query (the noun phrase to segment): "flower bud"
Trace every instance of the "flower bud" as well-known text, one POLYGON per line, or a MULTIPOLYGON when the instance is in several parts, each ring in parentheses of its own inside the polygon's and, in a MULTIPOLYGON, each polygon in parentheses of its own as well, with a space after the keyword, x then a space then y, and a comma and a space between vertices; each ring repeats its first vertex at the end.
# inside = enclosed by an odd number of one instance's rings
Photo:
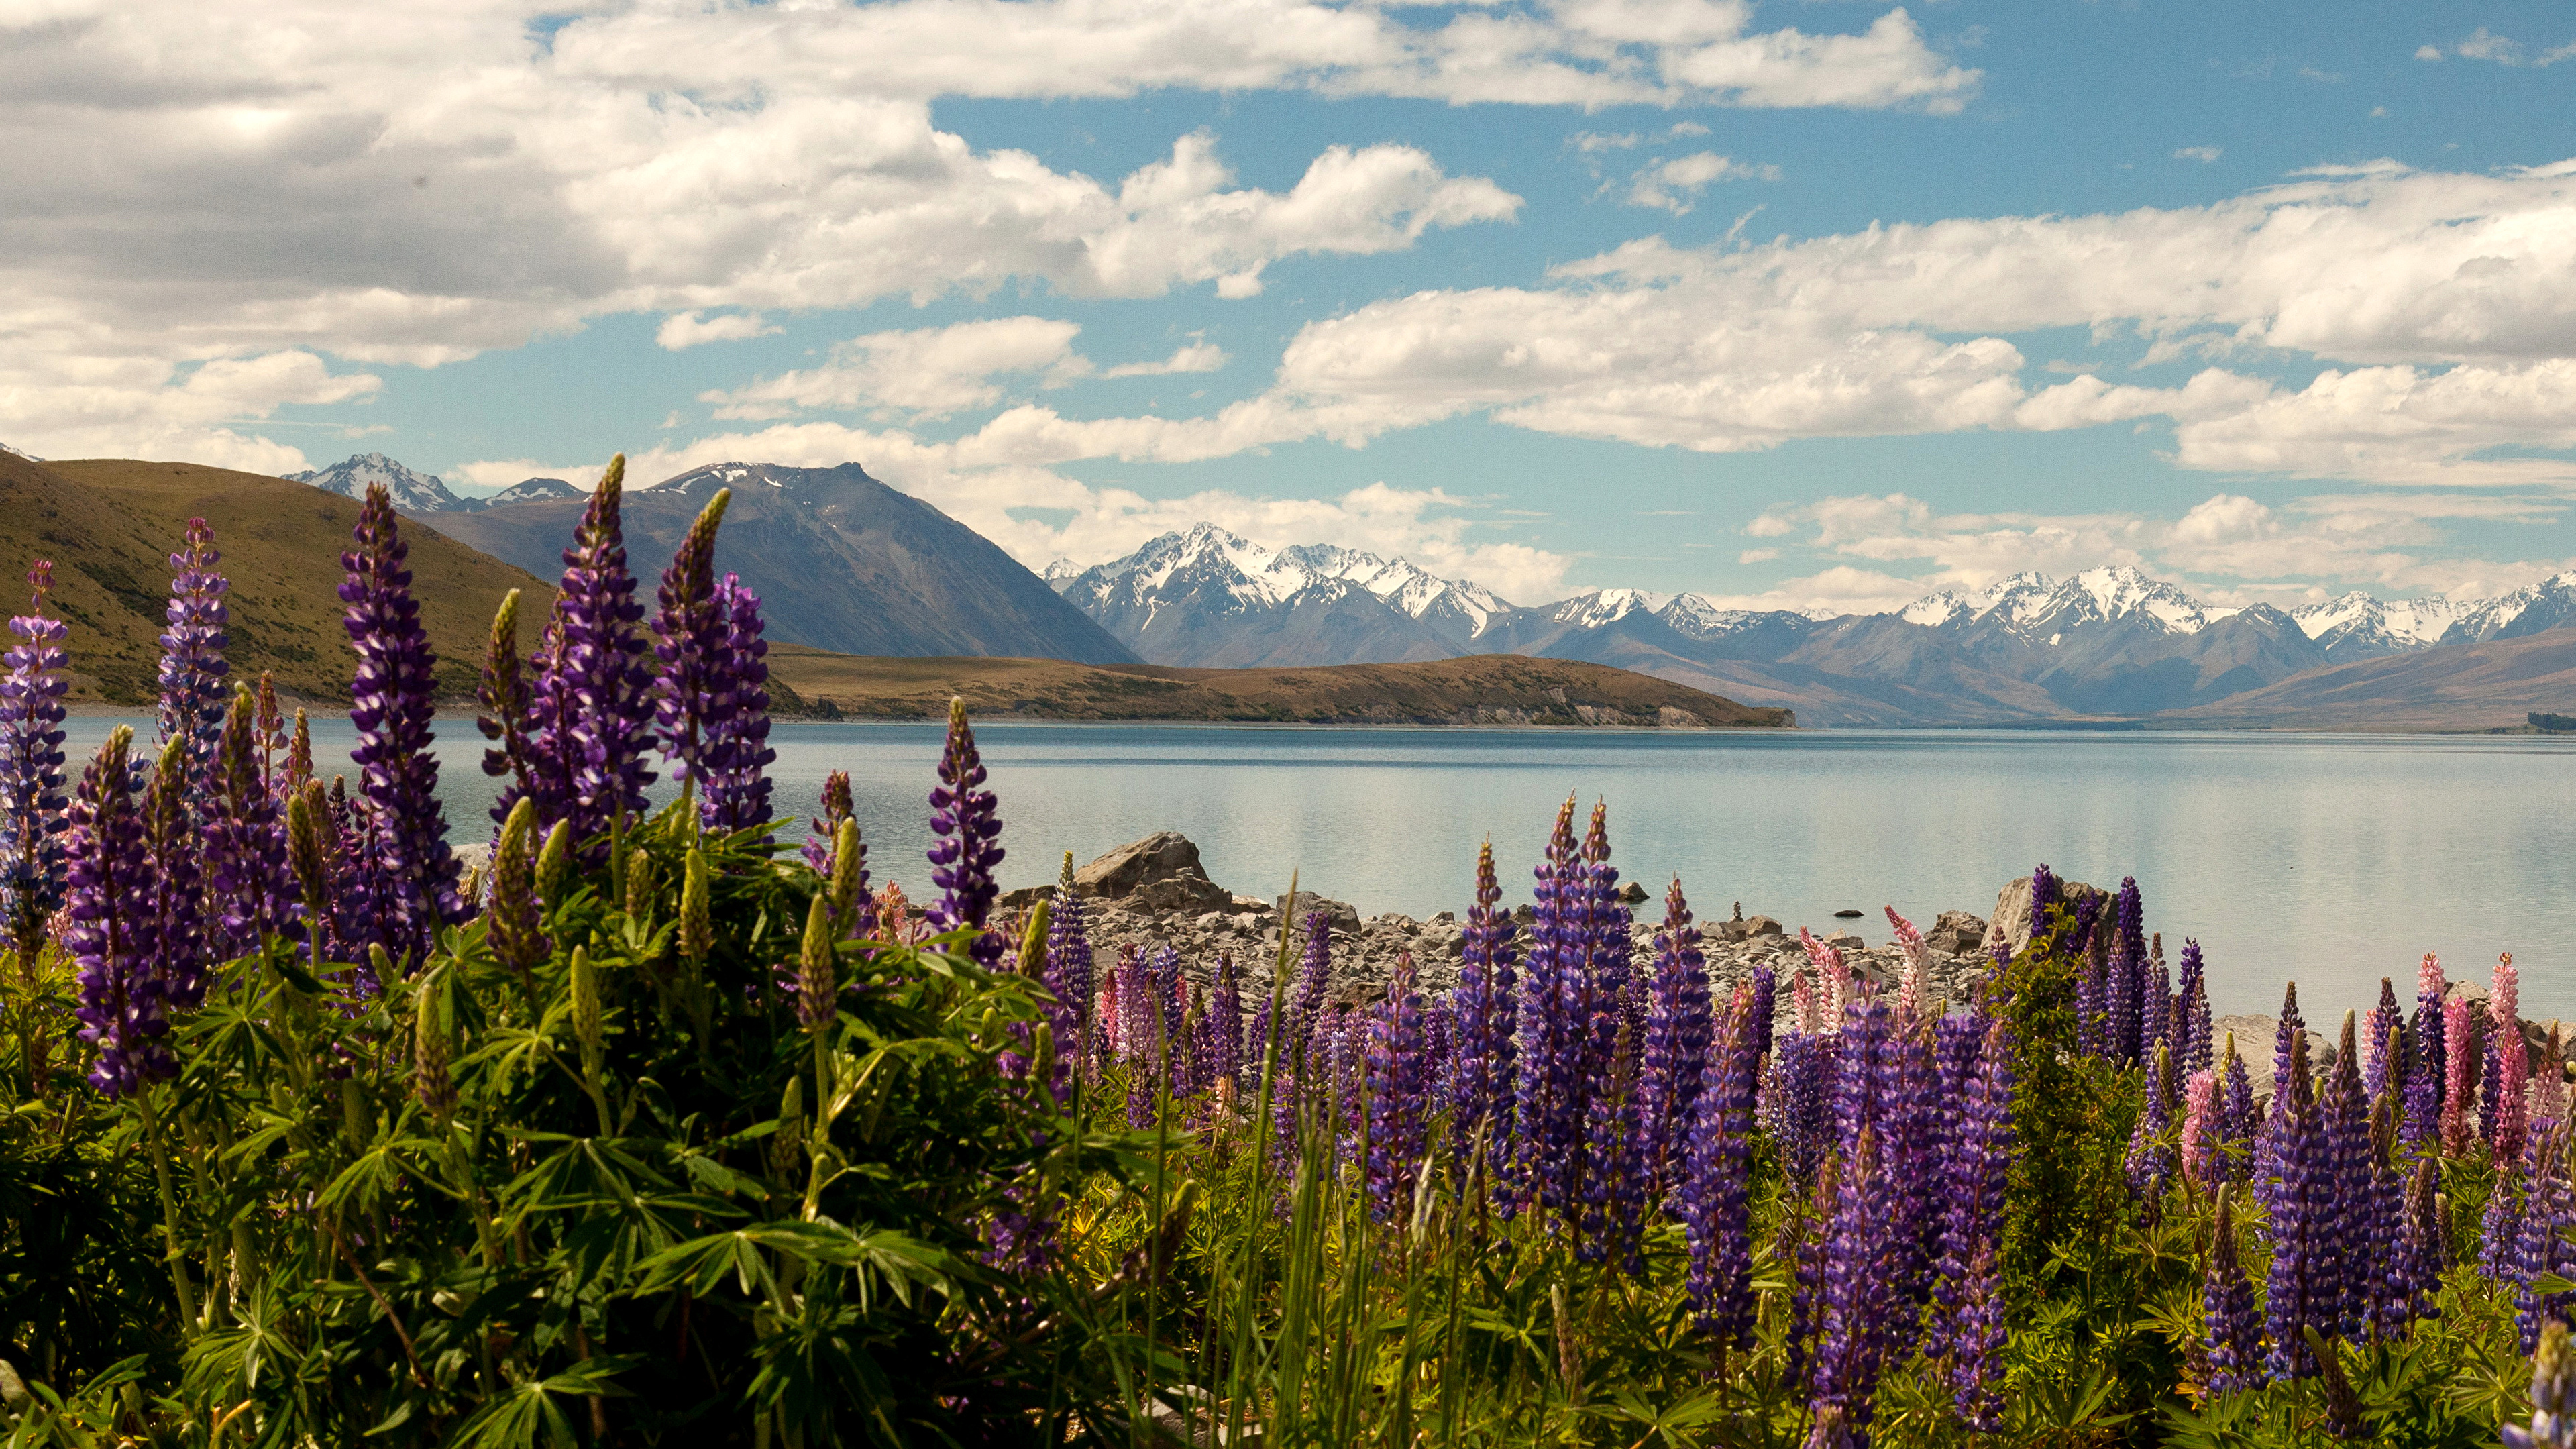
POLYGON ((652 858, 640 848, 631 853, 626 873, 624 900, 625 914, 631 919, 639 921, 647 919, 651 912, 654 883, 652 858))
POLYGON ((841 819, 836 832, 832 873, 829 885, 832 918, 847 933, 855 928, 857 899, 865 873, 865 852, 855 820, 841 819))
POLYGON ((441 973, 435 971, 421 982, 414 996, 414 1092, 425 1109, 444 1127, 452 1119, 456 1106, 456 1094, 450 1072, 453 1044, 444 995, 445 982, 441 973))
POLYGON ((573 880, 571 831, 569 821, 558 820, 548 834, 539 855, 536 872, 536 884, 541 899, 548 909, 560 907, 569 892, 573 880))
POLYGON ((836 959, 827 901, 820 894, 813 900, 802 939, 798 978, 798 1012, 800 1021, 810 1032, 821 1033, 837 1016, 836 959))
POLYGON ((546 952, 531 855, 535 825, 534 803, 523 796, 514 804, 505 821, 493 859, 493 883, 489 938, 495 957, 506 968, 522 974, 530 973, 546 952))
POLYGON ((703 963, 713 951, 710 895, 707 866, 701 852, 692 849, 686 860, 678 944, 683 956, 691 962, 703 963))
POLYGON ((309 721, 306 710, 299 706, 296 712, 294 726, 286 764, 287 779, 290 786, 299 790, 307 783, 314 780, 313 760, 309 721))

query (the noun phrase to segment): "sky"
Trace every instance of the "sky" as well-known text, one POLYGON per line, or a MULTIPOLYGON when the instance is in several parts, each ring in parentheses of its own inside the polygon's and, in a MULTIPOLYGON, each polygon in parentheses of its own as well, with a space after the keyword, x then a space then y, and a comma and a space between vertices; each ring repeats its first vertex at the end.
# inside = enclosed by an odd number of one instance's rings
POLYGON ((1268 545, 1326 542, 1403 556, 1529 604, 1601 586, 1700 592, 1737 606, 1866 611, 2010 576, 2128 562, 2222 604, 2503 592, 2576 564, 2576 10, 2557 4, 1526 0, 1398 6, 1295 0, 890 0, 845 4, 0 0, 0 441, 40 457, 143 456, 282 473, 379 450, 471 493, 541 474, 589 482, 616 451, 648 483, 715 460, 861 465, 979 529, 1029 564, 1104 562, 1167 530, 1211 520, 1268 545))

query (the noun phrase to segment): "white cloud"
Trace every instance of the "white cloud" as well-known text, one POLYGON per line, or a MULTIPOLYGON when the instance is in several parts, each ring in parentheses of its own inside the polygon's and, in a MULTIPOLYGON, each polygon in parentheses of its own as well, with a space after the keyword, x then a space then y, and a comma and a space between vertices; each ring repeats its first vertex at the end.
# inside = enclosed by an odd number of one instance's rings
POLYGON ((1856 596, 1873 588, 1908 599, 1942 589, 1977 592, 2025 569, 2060 575, 2103 563, 2127 563, 2163 577, 2184 579, 2215 603, 2297 602, 2330 592, 2318 581, 2363 582, 2393 593, 2453 591, 2472 596, 2518 586, 2555 571, 2551 561, 2503 561, 2443 556, 2449 538, 2439 522, 2449 519, 2540 521, 2556 517, 2564 506, 2514 495, 2319 495, 2276 508, 2249 496, 2221 492, 2170 518, 2119 509, 2091 514, 1942 514, 1908 494, 1838 497, 1766 510, 1748 530, 1790 539, 1823 559, 1856 559, 1872 566, 1914 566, 1902 576, 1878 574, 1846 562, 1781 586, 1781 597, 1856 596))
POLYGON ((2443 57, 2443 52, 2439 47, 2429 44, 2419 45, 2415 53, 2415 58, 2420 61, 2440 61, 2443 57))
POLYGON ((1177 348, 1168 358, 1158 362, 1138 362, 1113 365, 1100 374, 1105 378, 1211 373, 1222 369, 1230 359, 1228 354, 1214 344, 1196 343, 1177 348))
MULTIPOLYGON (((2534 56, 2518 40, 2492 33, 2483 25, 2452 47, 2451 53, 2465 59, 2488 61, 2510 67, 2544 68, 2561 61, 2576 57, 2576 42, 2545 50, 2534 56)), ((2415 56, 2420 60, 2438 60, 2445 54, 2439 47, 2428 45, 2419 48, 2415 56)))
POLYGON ((1638 170, 1632 178, 1627 201, 1632 205, 1665 209, 1676 215, 1687 214, 1698 194, 1716 181, 1752 177, 1764 180, 1779 180, 1778 166, 1737 163, 1727 156, 1705 152, 1654 160, 1638 170))
POLYGON ((297 471, 307 465, 302 449, 244 427, 272 419, 281 407, 336 404, 372 397, 382 386, 373 373, 333 373, 323 358, 303 350, 212 357, 189 368, 139 356, 63 360, 34 345, 0 353, 0 415, 8 418, 13 441, 44 457, 66 458, 99 456, 177 458, 257 472, 297 471))
POLYGON ((778 334, 783 328, 766 322, 759 313, 734 313, 703 319, 697 310, 672 314, 661 324, 656 336, 657 344, 664 349, 676 351, 707 343, 744 340, 778 334))
POLYGON ((2179 148, 2172 153, 2173 159, 2195 160, 2205 163, 2215 163, 2223 154, 2223 148, 2213 145, 2201 145, 2179 148))
POLYGON ((1089 373, 1092 364, 1071 349, 1079 325, 1032 315, 957 323, 943 327, 867 334, 835 346, 827 366, 785 373, 734 389, 703 392, 698 400, 714 404, 716 418, 765 419, 788 416, 798 411, 876 409, 933 418, 998 402, 1004 393, 993 379, 1003 376, 1043 376, 1056 383, 1089 373))
POLYGON ((1330 95, 1420 97, 1458 104, 1823 106, 1956 112, 1975 94, 1981 73, 1952 65, 1930 49, 1905 9, 1890 10, 1858 35, 1753 30, 1746 0, 1581 0, 1426 8, 1433 24, 1410 25, 1383 8, 1292 0, 1232 0, 1179 5, 1148 0, 884 0, 870 5, 781 7, 752 22, 731 9, 658 8, 582 17, 555 34, 552 53, 564 73, 632 86, 725 95, 781 87, 927 97, 1125 97, 1160 88, 1222 90, 1299 89, 1330 95))

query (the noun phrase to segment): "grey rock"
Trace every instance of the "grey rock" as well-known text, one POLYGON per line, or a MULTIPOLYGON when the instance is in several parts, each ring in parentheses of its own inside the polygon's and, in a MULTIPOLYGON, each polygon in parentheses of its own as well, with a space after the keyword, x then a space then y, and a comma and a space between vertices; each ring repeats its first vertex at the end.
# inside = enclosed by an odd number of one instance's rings
MULTIPOLYGON (((1984 938, 1987 943, 2001 939, 2015 954, 2028 944, 2031 934, 2031 880, 2026 876, 2008 883, 2001 889, 1984 938)), ((2107 892, 2085 883, 2059 880, 2059 898, 2070 903, 2089 896, 2107 898, 2107 892)))
POLYGON ((1740 921, 1747 937, 1781 937, 1785 935, 1784 929, 1776 919, 1758 914, 1740 921))
POLYGON ((1206 879, 1197 846, 1184 835, 1166 829, 1105 853, 1075 872, 1075 887, 1082 895, 1121 899, 1147 883, 1164 880, 1186 870, 1206 879))
POLYGON ((1936 951, 1955 955, 1978 949, 1984 945, 1988 922, 1964 911, 1946 910, 1940 913, 1932 929, 1925 934, 1926 944, 1936 951))
POLYGON ((1292 902, 1288 896, 1279 897, 1274 907, 1284 914, 1296 930, 1303 932, 1308 917, 1319 910, 1327 916, 1329 930, 1340 933, 1357 933, 1361 927, 1361 919, 1355 907, 1348 903, 1321 896, 1313 892, 1300 890, 1292 902))

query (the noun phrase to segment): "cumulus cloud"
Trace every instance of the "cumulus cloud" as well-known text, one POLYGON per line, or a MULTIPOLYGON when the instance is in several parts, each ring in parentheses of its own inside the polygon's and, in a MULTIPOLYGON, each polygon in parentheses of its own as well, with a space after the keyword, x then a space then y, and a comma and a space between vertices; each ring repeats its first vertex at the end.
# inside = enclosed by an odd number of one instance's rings
POLYGON ((2223 154, 2223 148, 2213 145, 2201 145, 2180 148, 2171 153, 2174 159, 2196 160, 2205 163, 2215 163, 2223 154))
MULTIPOLYGON (((2483 25, 2452 47, 2450 53, 2464 59, 2488 61, 2510 67, 2544 68, 2561 61, 2576 57, 2576 41, 2533 54, 2518 40, 2493 33, 2483 25)), ((2425 45, 2416 50, 2418 60, 2440 60, 2444 53, 2439 46, 2425 45)))
POLYGON ((1164 360, 1117 364, 1106 369, 1101 375, 1108 378, 1209 373, 1221 370, 1230 359, 1223 349, 1212 344, 1193 343, 1178 348, 1164 360))
POLYGON ((780 7, 751 24, 729 9, 662 7, 583 17, 556 32, 552 53, 564 73, 672 90, 750 92, 779 86, 929 97, 1126 97, 1157 88, 1308 90, 1328 95, 1430 98, 1455 104, 1816 106, 1956 112, 1975 94, 1981 74, 1941 59, 1903 8, 1889 10, 1857 35, 1754 29, 1746 0, 1559 0, 1427 9, 1427 25, 1375 7, 1294 0, 1210 0, 1181 6, 1149 0, 881 0, 865 5, 780 7))
POLYGON ((766 322, 759 313, 731 313, 704 319, 696 309, 675 314, 665 319, 657 331, 656 342, 661 348, 675 351, 712 342, 747 340, 779 333, 783 328, 766 322))
MULTIPOLYGON (((1179 136, 1167 157, 1120 178, 1057 170, 1016 149, 980 149, 932 122, 933 73, 994 73, 983 42, 1022 21, 1095 22, 1034 0, 952 15, 947 0, 814 10, 718 7, 685 15, 651 6, 580 20, 547 42, 530 32, 542 9, 502 0, 351 8, 297 0, 257 8, 61 0, 42 24, 15 29, 0 71, 12 98, 0 115, 0 323, 20 358, 13 381, 31 447, 70 452, 86 389, 130 361, 141 374, 272 351, 429 366, 574 330, 596 315, 668 312, 657 340, 675 347, 754 335, 762 310, 851 307, 890 296, 984 295, 1006 284, 1079 296, 1139 297, 1208 284, 1227 297, 1258 293, 1266 266, 1288 256, 1376 254, 1408 247, 1430 229, 1511 220, 1520 200, 1484 178, 1452 176, 1419 147, 1379 143, 1326 148, 1287 191, 1239 186, 1208 135, 1179 136), (725 69, 775 30, 801 29, 816 47, 795 64, 755 77, 725 69), (952 63, 911 68, 866 51, 887 25, 907 32, 906 53, 947 45, 952 63)), ((1080 84, 1243 86, 1269 82, 1178 57, 1169 72, 1114 38, 1080 84)), ((1287 6, 1279 45, 1322 44, 1335 28, 1383 29, 1374 13, 1287 6)), ((1177 18, 1217 35, 1258 8, 1204 5, 1177 18)))
POLYGON ((2347 582, 2363 582, 2393 593, 2451 592, 2474 597, 2526 584, 2559 568, 2558 561, 2467 559, 2449 554, 2448 520, 2554 521, 2566 505, 2530 496, 2464 494, 2319 495, 2277 507, 2243 494, 2219 492, 2171 518, 2122 509, 2090 513, 1942 513, 1910 495, 1844 496, 1766 510, 1748 523, 1747 534, 1789 540, 1819 559, 1853 559, 1783 585, 1783 598, 1851 594, 1857 577, 1897 580, 1876 587, 1911 598, 1944 589, 1979 592, 2016 573, 2032 570, 2059 575, 2106 563, 2130 564, 2162 577, 2185 579, 2214 602, 2294 604, 2330 595, 2347 582))
POLYGON ((1627 200, 1631 205, 1664 209, 1676 215, 1687 214, 1699 193, 1716 181, 1749 178, 1777 180, 1780 174, 1778 166, 1739 163, 1724 155, 1703 152, 1652 161, 1633 174, 1627 200))
POLYGON ((835 346, 824 367, 793 371, 736 388, 703 392, 698 400, 714 404, 716 418, 767 420, 801 411, 870 409, 934 418, 995 403, 1004 395, 997 377, 1038 376, 1056 384, 1090 372, 1091 364, 1071 348, 1079 325, 1032 315, 957 323, 945 327, 872 333, 835 346))

